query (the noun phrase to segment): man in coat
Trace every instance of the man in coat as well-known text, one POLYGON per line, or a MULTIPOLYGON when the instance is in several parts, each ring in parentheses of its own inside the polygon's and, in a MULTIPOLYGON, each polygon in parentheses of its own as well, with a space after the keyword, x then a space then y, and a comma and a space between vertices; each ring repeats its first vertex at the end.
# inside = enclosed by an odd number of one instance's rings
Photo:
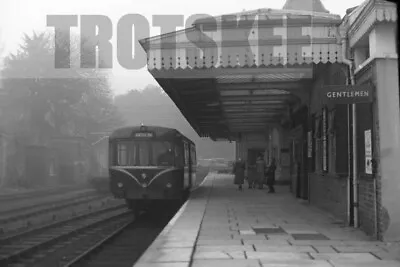
POLYGON ((237 185, 238 185, 238 190, 241 191, 243 190, 242 186, 244 183, 245 165, 245 163, 239 157, 239 160, 235 162, 233 169, 234 177, 234 184, 237 185))
POLYGON ((269 189, 269 193, 275 193, 274 185, 275 183, 275 179, 276 163, 275 158, 272 158, 270 166, 268 167, 267 174, 267 185, 269 189))

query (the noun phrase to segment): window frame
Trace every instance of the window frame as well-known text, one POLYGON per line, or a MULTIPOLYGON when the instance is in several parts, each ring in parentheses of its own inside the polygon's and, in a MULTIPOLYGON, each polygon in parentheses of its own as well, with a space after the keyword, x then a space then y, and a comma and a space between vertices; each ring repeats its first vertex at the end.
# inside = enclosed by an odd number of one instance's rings
MULTIPOLYGON (((123 167, 132 167, 159 166, 157 161, 154 157, 155 153, 154 152, 155 142, 160 143, 168 142, 173 152, 177 146, 174 141, 168 140, 146 140, 124 139, 120 139, 112 142, 110 146, 110 152, 109 154, 113 156, 110 160, 110 165, 114 166, 123 167), (147 165, 142 164, 140 151, 144 146, 147 150, 148 159, 146 159, 147 165), (126 154, 125 164, 121 164, 121 158, 122 153, 126 154), (128 151, 132 151, 129 154, 128 151), (123 145, 125 147, 122 149, 123 145)), ((174 163, 170 166, 175 166, 177 161, 174 152, 174 163)))
POLYGON ((328 160, 328 169, 331 174, 336 173, 336 147, 336 138, 335 123, 336 109, 333 109, 328 112, 328 129, 327 133, 328 143, 328 151, 329 155, 328 160))
POLYGON ((190 146, 191 162, 192 165, 196 165, 197 163, 196 152, 195 147, 192 143, 190 146))
POLYGON ((182 143, 179 143, 174 145, 175 151, 175 165, 178 167, 183 167, 185 164, 184 153, 182 143))
POLYGON ((189 145, 185 140, 184 143, 184 166, 189 166, 189 145))
POLYGON ((316 172, 321 171, 322 167, 321 156, 321 145, 322 141, 321 134, 321 126, 322 116, 320 115, 316 115, 315 118, 314 124, 315 130, 314 128, 314 133, 313 137, 315 146, 314 147, 314 169, 316 172))

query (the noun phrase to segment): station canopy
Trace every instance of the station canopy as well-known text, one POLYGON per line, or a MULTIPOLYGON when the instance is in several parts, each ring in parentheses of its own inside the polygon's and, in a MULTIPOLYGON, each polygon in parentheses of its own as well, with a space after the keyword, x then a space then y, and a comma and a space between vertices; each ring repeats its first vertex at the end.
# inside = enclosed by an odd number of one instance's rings
POLYGON ((210 18, 197 19, 191 28, 141 40, 140 42, 147 54, 148 70, 174 102, 191 125, 201 137, 210 137, 215 140, 236 140, 240 133, 249 132, 262 132, 267 130, 269 126, 282 124, 293 110, 304 102, 308 95, 308 91, 315 77, 315 69, 318 64, 337 63, 342 62, 342 49, 338 26, 341 21, 340 16, 331 14, 325 9, 319 0, 288 0, 282 9, 260 9, 210 18))

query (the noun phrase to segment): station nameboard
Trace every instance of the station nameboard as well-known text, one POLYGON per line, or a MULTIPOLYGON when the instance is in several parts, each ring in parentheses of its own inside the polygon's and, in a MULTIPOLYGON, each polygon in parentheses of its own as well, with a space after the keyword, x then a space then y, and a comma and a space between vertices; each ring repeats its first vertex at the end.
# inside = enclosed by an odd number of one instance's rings
POLYGON ((323 89, 322 99, 323 103, 347 104, 366 103, 372 102, 373 98, 372 99, 373 87, 369 84, 364 84, 360 85, 333 85, 323 86, 322 91, 323 89))

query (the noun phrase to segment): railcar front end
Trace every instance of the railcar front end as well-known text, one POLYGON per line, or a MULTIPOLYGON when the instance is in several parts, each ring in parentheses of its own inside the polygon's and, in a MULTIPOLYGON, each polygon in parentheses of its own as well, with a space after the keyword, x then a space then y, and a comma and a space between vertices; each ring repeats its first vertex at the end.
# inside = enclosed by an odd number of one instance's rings
POLYGON ((110 165, 109 169, 110 175, 110 190, 116 198, 125 199, 130 208, 137 213, 142 210, 148 209, 162 203, 179 201, 185 198, 190 189, 190 181, 186 180, 185 169, 183 164, 183 146, 176 137, 175 135, 161 135, 147 129, 147 127, 142 127, 138 130, 133 129, 129 137, 117 138, 110 139, 110 165))

